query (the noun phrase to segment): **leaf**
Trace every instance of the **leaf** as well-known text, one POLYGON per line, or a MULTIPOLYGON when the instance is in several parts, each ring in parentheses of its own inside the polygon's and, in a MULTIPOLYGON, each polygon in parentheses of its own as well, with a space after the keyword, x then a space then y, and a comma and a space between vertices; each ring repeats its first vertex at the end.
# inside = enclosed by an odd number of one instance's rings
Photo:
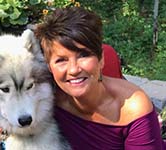
POLYGON ((28 2, 32 5, 40 4, 41 2, 41 0, 31 0, 28 2))
POLYGON ((10 20, 10 23, 13 25, 24 25, 28 23, 28 17, 22 16, 21 15, 18 19, 14 20, 10 20))
POLYGON ((2 23, 3 21, 3 19, 9 16, 8 15, 8 14, 2 10, 0 10, 0 18, 2 23))
POLYGON ((8 4, 4 4, 6 5, 2 4, 2 6, 0 3, 0 10, 3 9, 1 10, 5 10, 9 9, 10 5, 8 4))
POLYGON ((14 6, 16 2, 14 1, 16 0, 6 0, 6 1, 9 5, 14 6))
POLYGON ((14 8, 14 12, 13 13, 9 15, 12 20, 13 18, 13 20, 18 18, 20 16, 21 12, 16 8, 14 8))
POLYGON ((8 4, 13 7, 17 7, 20 6, 20 1, 18 0, 6 0, 7 4, 8 4))

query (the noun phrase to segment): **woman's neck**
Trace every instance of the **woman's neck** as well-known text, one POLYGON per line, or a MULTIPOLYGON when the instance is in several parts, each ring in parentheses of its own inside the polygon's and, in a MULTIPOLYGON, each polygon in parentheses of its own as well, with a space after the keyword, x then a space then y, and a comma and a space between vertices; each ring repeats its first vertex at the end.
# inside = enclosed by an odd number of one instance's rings
POLYGON ((105 87, 104 87, 102 83, 93 91, 93 90, 88 93, 85 95, 81 97, 72 97, 72 100, 71 98, 69 102, 72 108, 73 106, 75 110, 76 109, 82 113, 87 114, 92 114, 97 111, 98 107, 103 103, 106 93, 105 87))

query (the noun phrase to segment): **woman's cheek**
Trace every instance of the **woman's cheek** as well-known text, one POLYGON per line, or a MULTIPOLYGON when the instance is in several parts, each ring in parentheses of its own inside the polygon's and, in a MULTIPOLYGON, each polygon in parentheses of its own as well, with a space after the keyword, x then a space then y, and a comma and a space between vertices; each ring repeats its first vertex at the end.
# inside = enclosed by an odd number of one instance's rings
POLYGON ((82 68, 85 68, 83 69, 89 71, 87 72, 92 72, 98 68, 99 66, 99 62, 95 59, 89 59, 91 60, 87 60, 81 63, 82 68))

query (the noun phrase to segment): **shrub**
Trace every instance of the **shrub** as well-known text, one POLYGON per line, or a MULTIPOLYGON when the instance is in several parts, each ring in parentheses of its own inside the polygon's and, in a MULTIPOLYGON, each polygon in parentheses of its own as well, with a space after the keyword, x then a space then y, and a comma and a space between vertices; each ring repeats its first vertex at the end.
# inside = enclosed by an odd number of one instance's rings
POLYGON ((27 24, 32 24, 40 22, 44 16, 48 14, 50 12, 57 7, 64 7, 78 5, 78 2, 76 2, 73 0, 22 0, 24 1, 16 0, 0 0, 0 21, 1 31, 11 32, 15 32, 17 30, 23 30, 27 24))

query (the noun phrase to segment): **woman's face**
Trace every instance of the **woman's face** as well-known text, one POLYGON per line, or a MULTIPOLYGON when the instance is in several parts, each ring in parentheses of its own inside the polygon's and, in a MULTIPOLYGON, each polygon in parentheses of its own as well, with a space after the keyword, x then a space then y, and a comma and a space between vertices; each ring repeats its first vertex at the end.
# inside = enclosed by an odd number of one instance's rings
POLYGON ((100 72, 103 66, 103 60, 102 58, 99 62, 98 58, 90 53, 85 46, 78 44, 75 45, 80 48, 84 48, 85 49, 80 52, 76 52, 69 50, 56 41, 54 41, 52 49, 53 49, 53 52, 51 56, 49 64, 50 70, 52 73, 56 82, 61 89, 71 96, 79 98, 88 95, 96 88, 99 82, 98 80, 100 75, 100 72))

